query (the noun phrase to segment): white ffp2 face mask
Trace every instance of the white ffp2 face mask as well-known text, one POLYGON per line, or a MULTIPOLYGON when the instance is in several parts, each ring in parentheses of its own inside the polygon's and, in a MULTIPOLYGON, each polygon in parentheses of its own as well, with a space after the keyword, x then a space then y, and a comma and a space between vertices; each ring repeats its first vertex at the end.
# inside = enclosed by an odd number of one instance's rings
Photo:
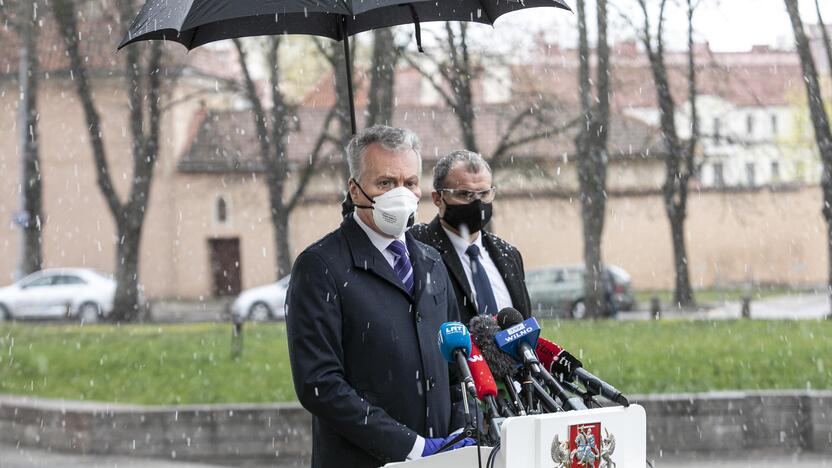
POLYGON ((397 187, 373 198, 369 197, 356 182, 360 190, 373 203, 372 207, 368 207, 357 205, 358 207, 369 208, 373 209, 373 220, 380 230, 391 237, 399 237, 415 224, 415 216, 419 201, 418 197, 411 191, 404 187, 397 187))

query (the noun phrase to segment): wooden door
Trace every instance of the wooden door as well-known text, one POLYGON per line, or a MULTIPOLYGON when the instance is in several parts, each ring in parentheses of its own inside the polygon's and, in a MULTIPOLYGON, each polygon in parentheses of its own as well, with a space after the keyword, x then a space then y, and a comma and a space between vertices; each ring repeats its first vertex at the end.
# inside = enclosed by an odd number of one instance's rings
POLYGON ((234 296, 239 294, 241 290, 241 278, 240 245, 239 238, 230 238, 226 239, 209 239, 212 285, 212 294, 215 296, 234 296))

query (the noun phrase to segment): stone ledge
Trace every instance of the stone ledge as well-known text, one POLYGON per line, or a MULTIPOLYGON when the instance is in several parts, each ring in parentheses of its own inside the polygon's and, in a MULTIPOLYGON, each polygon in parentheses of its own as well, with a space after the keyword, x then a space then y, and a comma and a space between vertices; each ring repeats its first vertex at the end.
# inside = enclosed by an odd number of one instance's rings
MULTIPOLYGON (((71 401, 0 395, 0 442, 74 453, 148 456, 189 460, 296 460, 299 465, 307 462, 311 449, 311 416, 297 403, 158 406, 71 401)), ((646 408, 648 419, 648 450, 651 455, 690 453, 710 454, 765 451, 787 454, 807 451, 832 454, 832 391, 731 391, 685 394, 635 395, 630 399, 646 408)))

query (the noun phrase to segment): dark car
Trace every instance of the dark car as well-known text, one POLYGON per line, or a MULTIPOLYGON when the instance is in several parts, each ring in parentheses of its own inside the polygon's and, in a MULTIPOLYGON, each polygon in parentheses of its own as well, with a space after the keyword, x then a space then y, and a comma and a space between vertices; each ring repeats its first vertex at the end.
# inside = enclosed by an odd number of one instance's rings
MULTIPOLYGON (((534 314, 540 317, 555 316, 570 317, 576 319, 583 319, 586 315, 586 308, 584 302, 584 295, 585 267, 581 265, 570 266, 548 267, 526 272, 526 282, 529 293, 534 314)), ((605 288, 614 307, 607 306, 605 311, 608 316, 619 311, 631 310, 634 305, 630 275, 624 270, 613 265, 606 265, 604 273, 605 288)))

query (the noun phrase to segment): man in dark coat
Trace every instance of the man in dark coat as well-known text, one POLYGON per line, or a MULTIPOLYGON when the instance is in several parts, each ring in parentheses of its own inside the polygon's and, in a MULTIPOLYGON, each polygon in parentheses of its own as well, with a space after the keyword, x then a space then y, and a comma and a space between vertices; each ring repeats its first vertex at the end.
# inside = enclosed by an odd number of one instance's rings
POLYGON ((530 299, 525 283, 524 268, 521 254, 514 246, 484 229, 490 220, 496 189, 492 183, 492 173, 488 164, 479 154, 459 149, 443 157, 436 164, 434 171, 432 199, 438 210, 438 216, 429 223, 415 226, 412 230, 414 237, 438 250, 452 280, 462 320, 466 324, 473 317, 479 314, 495 314, 505 307, 513 307, 528 319, 531 315, 530 299))
POLYGON ((355 136, 348 149, 350 172, 350 196, 357 208, 355 213, 346 217, 339 228, 307 248, 294 263, 288 295, 287 330, 291 365, 296 392, 302 405, 313 414, 313 467, 377 467, 392 461, 402 461, 432 454, 452 432, 465 426, 460 404, 454 401, 449 366, 438 350, 437 335, 441 323, 460 320, 449 276, 437 252, 414 239, 406 230, 411 226, 420 194, 419 183, 420 164, 418 139, 408 130, 377 126, 365 130, 355 136))

